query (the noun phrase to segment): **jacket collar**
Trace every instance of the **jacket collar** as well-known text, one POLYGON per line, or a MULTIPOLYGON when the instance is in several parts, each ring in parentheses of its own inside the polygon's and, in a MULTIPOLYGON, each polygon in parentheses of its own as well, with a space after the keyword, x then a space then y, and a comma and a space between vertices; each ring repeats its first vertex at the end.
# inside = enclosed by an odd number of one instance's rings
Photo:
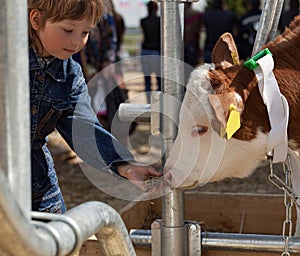
POLYGON ((67 74, 66 69, 67 71, 67 65, 69 61, 70 60, 61 60, 57 58, 55 58, 48 63, 43 67, 43 65, 39 60, 39 58, 36 51, 33 47, 29 47, 29 69, 32 70, 38 69, 42 69, 56 80, 61 82, 65 82, 66 80, 67 74))

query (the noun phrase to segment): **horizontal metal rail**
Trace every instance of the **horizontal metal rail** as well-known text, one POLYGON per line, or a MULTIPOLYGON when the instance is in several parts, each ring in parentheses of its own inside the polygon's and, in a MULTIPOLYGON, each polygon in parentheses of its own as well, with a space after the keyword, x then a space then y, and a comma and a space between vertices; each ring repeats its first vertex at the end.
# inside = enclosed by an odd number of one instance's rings
MULTIPOLYGON (((202 232, 202 242, 203 248, 210 250, 214 250, 218 249, 223 250, 246 251, 267 252, 281 253, 285 245, 285 241, 282 236, 270 235, 246 234, 241 234, 219 233, 202 232)), ((295 253, 300 253, 300 237, 291 238, 289 245, 290 252, 295 253)))
POLYGON ((141 104, 125 103, 121 103, 118 110, 119 117, 121 121, 132 122, 132 121, 143 122, 150 122, 151 116, 151 104, 141 104))
MULTIPOLYGON (((281 253, 285 245, 285 241, 282 236, 270 235, 248 234, 222 233, 206 232, 201 232, 201 241, 202 249, 209 250, 220 250, 241 251, 264 252, 281 253)), ((151 247, 151 243, 152 239, 151 234, 151 230, 131 230, 130 235, 132 243, 137 247, 151 247)), ((292 237, 289 242, 289 251, 292 253, 300 253, 300 237, 292 237)))

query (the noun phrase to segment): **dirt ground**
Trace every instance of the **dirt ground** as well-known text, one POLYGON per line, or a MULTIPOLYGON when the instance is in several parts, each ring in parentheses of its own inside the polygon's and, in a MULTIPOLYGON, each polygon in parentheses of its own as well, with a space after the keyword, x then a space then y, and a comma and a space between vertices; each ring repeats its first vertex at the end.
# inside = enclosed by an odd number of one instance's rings
MULTIPOLYGON (((104 202, 119 210, 128 204, 131 201, 121 199, 102 191, 94 185, 91 182, 82 171, 79 160, 73 152, 71 152, 57 132, 50 135, 49 148, 53 155, 61 187, 66 203, 68 209, 72 208, 77 205, 87 201, 99 201, 104 202)), ((207 192, 218 192, 222 193, 229 192, 239 192, 265 194, 282 194, 273 184, 268 181, 269 169, 268 162, 255 171, 249 178, 243 179, 228 179, 223 181, 210 184, 197 188, 198 191, 207 192)), ((134 133, 130 137, 130 143, 131 149, 137 160, 144 163, 153 165, 157 169, 161 169, 160 152, 160 144, 158 140, 153 139, 150 135, 150 125, 146 123, 139 123, 136 128, 134 133)), ((132 103, 145 103, 145 97, 142 92, 141 74, 137 73, 127 73, 125 79, 127 88, 129 89, 129 97, 132 103)), ((122 190, 122 187, 113 187, 117 190, 122 190)))

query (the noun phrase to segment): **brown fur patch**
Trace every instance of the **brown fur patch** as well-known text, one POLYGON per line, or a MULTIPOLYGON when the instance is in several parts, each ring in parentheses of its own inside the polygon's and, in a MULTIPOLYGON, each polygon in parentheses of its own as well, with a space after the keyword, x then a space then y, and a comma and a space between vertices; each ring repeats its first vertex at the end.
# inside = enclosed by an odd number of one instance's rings
MULTIPOLYGON (((289 103, 290 113, 288 132, 288 137, 296 142, 297 145, 300 146, 300 61, 300 15, 298 15, 287 29, 273 41, 264 46, 269 48, 273 55, 275 66, 273 71, 276 78, 282 94, 284 95, 289 103)), ((241 64, 225 68, 220 65, 216 66, 215 70, 210 71, 209 75, 211 82, 216 94, 222 94, 234 91, 238 93, 242 98, 245 104, 245 108, 241 117, 241 128, 235 133, 233 137, 243 140, 250 140, 256 137, 257 129, 261 129, 265 133, 270 130, 270 126, 266 108, 263 102, 258 89, 256 76, 253 71, 247 69, 241 64)))

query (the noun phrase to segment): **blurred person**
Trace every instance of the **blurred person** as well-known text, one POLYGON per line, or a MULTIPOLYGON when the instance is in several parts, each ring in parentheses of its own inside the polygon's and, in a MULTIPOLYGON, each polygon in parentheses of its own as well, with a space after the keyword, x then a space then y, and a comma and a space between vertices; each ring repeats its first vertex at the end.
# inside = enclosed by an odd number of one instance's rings
POLYGON ((212 4, 213 8, 209 10, 204 13, 204 24, 205 28, 206 36, 203 55, 205 63, 211 63, 211 58, 212 50, 219 38, 223 33, 228 32, 235 36, 237 23, 237 18, 234 12, 229 10, 224 10, 224 4, 223 0, 213 0, 212 4))
MULTIPOLYGON (((121 55, 121 49, 123 42, 124 35, 126 30, 126 26, 125 21, 122 15, 115 10, 112 0, 110 0, 112 5, 112 13, 114 20, 115 25, 116 41, 116 58, 114 68, 115 73, 114 76, 120 88, 120 91, 115 91, 115 93, 119 95, 120 102, 116 104, 117 108, 116 107, 116 112, 118 109, 120 104, 127 100, 128 100, 128 89, 126 88, 126 84, 124 81, 122 68, 121 55)), ((132 134, 137 126, 137 124, 134 120, 130 125, 129 132, 129 134, 132 134)), ((119 121, 120 126, 122 126, 121 122, 118 117, 119 116, 115 116, 115 119, 119 121)), ((122 122, 123 124, 126 122, 122 122)), ((113 132, 116 133, 116 131, 113 132)))
POLYGON ((117 47, 116 46, 117 56, 117 60, 119 60, 120 59, 119 52, 121 50, 121 46, 123 43, 123 37, 125 33, 126 28, 124 19, 120 13, 116 12, 116 11, 112 2, 112 14, 114 19, 116 31, 117 47))
POLYGON ((160 59, 161 47, 161 38, 160 17, 157 15, 158 11, 158 5, 155 1, 150 1, 147 5, 148 15, 140 20, 140 24, 142 31, 143 35, 143 39, 141 49, 142 62, 141 60, 142 70, 144 74, 145 90, 147 98, 148 103, 150 103, 152 86, 151 79, 151 74, 154 73, 156 77, 157 86, 157 90, 160 91, 161 89, 160 59))
MULTIPOLYGON (((106 14, 100 22, 91 30, 89 39, 85 48, 85 52, 86 62, 90 71, 89 80, 92 80, 89 84, 89 93, 92 99, 92 105, 100 122, 107 131, 111 132, 116 136, 120 138, 125 138, 124 134, 127 123, 121 122, 119 119, 117 112, 121 103, 125 102, 128 98, 126 87, 123 81, 121 69, 118 62, 117 53, 119 45, 117 29, 117 26, 112 12, 106 14), (113 121, 119 128, 119 129, 112 131, 112 125, 113 121)), ((130 133, 134 130, 130 129, 130 133)))
POLYGON ((123 43, 123 39, 125 32, 126 29, 125 22, 121 14, 117 12, 116 11, 114 7, 113 2, 111 2, 112 4, 112 14, 114 19, 116 34, 116 73, 120 75, 122 77, 121 63, 117 63, 121 60, 121 55, 120 57, 121 51, 121 47, 123 43))
POLYGON ((281 33, 282 33, 289 24, 294 18, 296 16, 299 14, 299 0, 290 0, 289 2, 289 6, 288 10, 282 12, 282 14, 280 18, 279 25, 279 29, 281 33))
POLYGON ((203 13, 192 8, 192 2, 186 2, 184 9, 184 62, 189 65, 185 67, 185 80, 187 81, 189 75, 193 68, 199 64, 200 60, 201 53, 200 44, 200 34, 203 24, 203 13))
POLYGON ((244 0, 244 5, 247 11, 246 12, 239 20, 237 38, 237 46, 240 58, 245 60, 251 56, 256 36, 259 27, 260 17, 262 12, 260 8, 260 0, 244 0))

